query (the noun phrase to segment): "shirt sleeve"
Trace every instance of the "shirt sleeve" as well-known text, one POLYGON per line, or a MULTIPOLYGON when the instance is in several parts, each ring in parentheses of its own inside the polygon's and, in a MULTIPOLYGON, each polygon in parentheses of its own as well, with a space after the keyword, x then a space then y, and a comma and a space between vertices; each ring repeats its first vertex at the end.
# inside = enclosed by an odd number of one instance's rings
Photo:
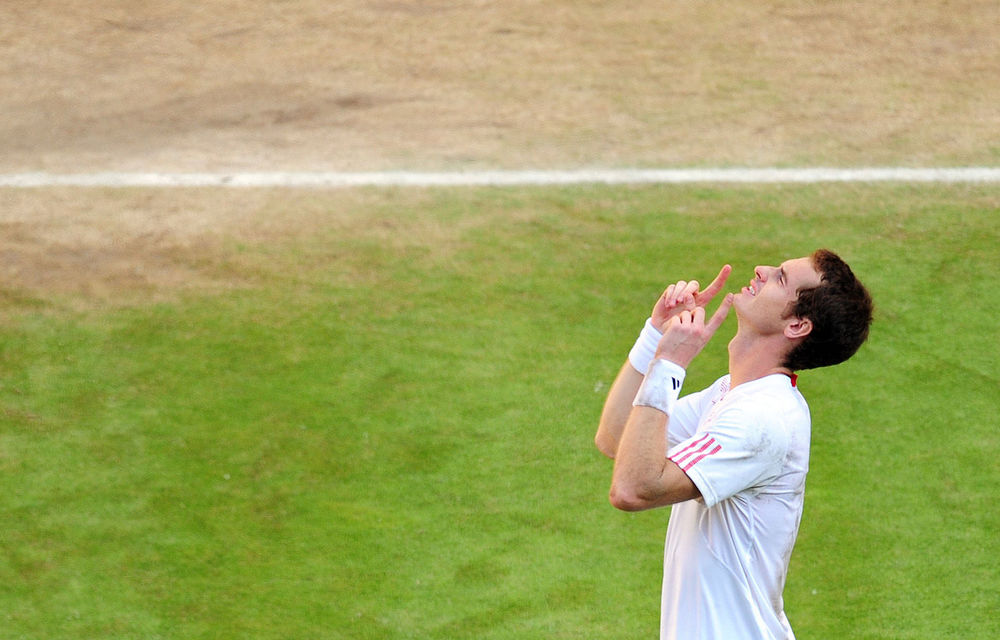
POLYGON ((695 432, 698 425, 698 397, 703 391, 679 399, 675 404, 673 410, 669 416, 667 427, 667 448, 669 449, 676 444, 690 438, 695 432))
POLYGON ((706 506, 710 507, 743 491, 763 485, 779 476, 789 445, 789 436, 779 420, 765 414, 743 411, 734 407, 722 410, 709 426, 669 449, 668 458, 677 464, 689 477, 699 489, 706 506))
POLYGON ((718 388, 722 385, 728 384, 728 380, 725 376, 715 381, 712 385, 700 391, 691 393, 680 398, 675 404, 667 424, 667 450, 695 434, 702 416, 711 404, 712 398, 718 394, 718 388))

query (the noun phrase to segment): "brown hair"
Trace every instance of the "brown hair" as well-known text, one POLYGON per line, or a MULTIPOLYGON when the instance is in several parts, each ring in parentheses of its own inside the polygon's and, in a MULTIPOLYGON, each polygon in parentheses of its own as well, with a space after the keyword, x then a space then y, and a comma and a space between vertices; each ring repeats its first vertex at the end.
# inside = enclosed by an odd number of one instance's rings
POLYGON ((835 365, 849 359, 867 339, 873 316, 873 303, 869 293, 856 277, 848 265, 837 254, 825 249, 814 251, 811 257, 813 265, 821 275, 821 282, 818 286, 799 290, 796 302, 790 303, 788 315, 800 318, 808 318, 812 323, 812 331, 786 355, 783 365, 793 371, 835 365))

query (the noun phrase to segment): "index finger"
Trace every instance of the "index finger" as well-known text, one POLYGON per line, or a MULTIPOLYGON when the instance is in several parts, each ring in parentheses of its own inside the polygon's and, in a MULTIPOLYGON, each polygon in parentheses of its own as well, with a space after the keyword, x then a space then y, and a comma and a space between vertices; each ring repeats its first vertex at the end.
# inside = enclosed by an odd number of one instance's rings
POLYGON ((695 301, 698 306, 704 306, 714 298, 721 290, 729 276, 732 270, 731 266, 726 263, 722 268, 717 276, 709 286, 703 291, 698 293, 695 298, 695 301))

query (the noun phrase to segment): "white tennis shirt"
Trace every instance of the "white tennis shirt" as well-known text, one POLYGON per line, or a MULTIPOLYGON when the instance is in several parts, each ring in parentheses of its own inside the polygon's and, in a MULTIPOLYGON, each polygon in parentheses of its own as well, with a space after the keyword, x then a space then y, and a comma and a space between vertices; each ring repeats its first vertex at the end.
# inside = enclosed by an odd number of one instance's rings
POLYGON ((706 389, 679 399, 668 422, 668 457, 680 466, 700 490, 703 497, 672 505, 666 537, 661 612, 661 640, 691 640, 794 639, 783 609, 782 592, 801 517, 810 443, 810 416, 807 404, 790 377, 778 373, 731 388, 728 374, 706 389))

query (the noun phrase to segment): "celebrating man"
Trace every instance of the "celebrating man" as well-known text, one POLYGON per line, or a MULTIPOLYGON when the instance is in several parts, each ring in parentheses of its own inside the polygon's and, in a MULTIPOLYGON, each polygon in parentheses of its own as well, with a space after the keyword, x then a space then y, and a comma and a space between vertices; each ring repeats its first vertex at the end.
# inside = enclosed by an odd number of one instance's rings
POLYGON ((706 320, 706 306, 722 289, 732 269, 727 264, 705 291, 694 281, 671 284, 658 301, 609 392, 595 440, 599 449, 615 461, 609 498, 616 508, 632 511, 672 505, 665 544, 661 610, 661 640, 728 639, 794 639, 783 609, 782 591, 801 516, 809 453, 810 413, 796 386, 796 371, 837 364, 851 357, 867 338, 872 316, 872 299, 845 262, 829 250, 817 250, 811 256, 789 260, 778 266, 758 266, 750 283, 737 294, 727 294, 716 311, 706 320), (722 324, 732 307, 739 326, 729 345, 729 372, 706 389, 679 398, 686 369, 722 324))

